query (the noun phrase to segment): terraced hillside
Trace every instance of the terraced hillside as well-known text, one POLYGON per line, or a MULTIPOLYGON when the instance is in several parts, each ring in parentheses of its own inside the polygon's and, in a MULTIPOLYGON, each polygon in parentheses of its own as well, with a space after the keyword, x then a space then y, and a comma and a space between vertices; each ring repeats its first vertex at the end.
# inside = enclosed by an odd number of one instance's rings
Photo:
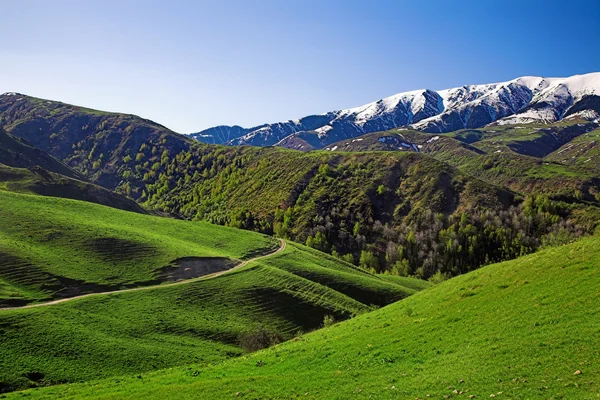
POLYGON ((126 374, 139 374, 163 368, 194 363, 208 364, 237 356, 254 349, 257 340, 259 346, 286 340, 322 326, 326 317, 340 321, 404 298, 427 286, 427 282, 407 278, 401 282, 391 282, 355 268, 351 265, 300 245, 289 243, 285 251, 250 264, 240 269, 211 279, 190 281, 175 285, 74 299, 49 306, 0 311, 0 392, 59 383, 81 381, 126 374))
POLYGON ((194 364, 141 375, 33 390, 7 395, 9 399, 58 397, 63 398, 132 398, 223 398, 236 397, 252 399, 275 398, 341 399, 354 398, 420 398, 593 399, 600 395, 600 332, 596 317, 600 311, 598 288, 600 284, 600 237, 593 237, 565 246, 549 249, 511 261, 488 266, 448 281, 379 310, 310 334, 267 350, 213 365, 194 364))
POLYGON ((249 232, 202 223, 196 223, 127 212, 94 204, 71 200, 11 193, 0 190, 0 305, 19 305, 31 302, 68 297, 84 293, 113 290, 126 287, 155 284, 168 280, 173 273, 181 268, 174 267, 182 257, 196 257, 196 263, 212 263, 211 270, 229 268, 235 261, 271 251, 278 246, 276 239, 249 232))

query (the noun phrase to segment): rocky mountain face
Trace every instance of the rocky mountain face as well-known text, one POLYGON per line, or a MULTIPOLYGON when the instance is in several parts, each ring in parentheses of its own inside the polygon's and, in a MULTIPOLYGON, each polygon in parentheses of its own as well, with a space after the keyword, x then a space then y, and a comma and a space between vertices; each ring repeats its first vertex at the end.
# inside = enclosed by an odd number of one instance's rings
POLYGON ((521 77, 507 82, 479 85, 470 85, 439 91, 426 89, 402 93, 359 107, 305 117, 298 120, 268 124, 246 129, 238 126, 221 126, 208 129, 191 135, 195 139, 209 143, 233 145, 279 146, 303 150, 319 149, 338 141, 374 132, 387 130, 398 127, 407 127, 427 133, 442 133, 465 129, 480 128, 491 124, 552 123, 572 116, 596 121, 600 116, 600 72, 566 78, 521 77))

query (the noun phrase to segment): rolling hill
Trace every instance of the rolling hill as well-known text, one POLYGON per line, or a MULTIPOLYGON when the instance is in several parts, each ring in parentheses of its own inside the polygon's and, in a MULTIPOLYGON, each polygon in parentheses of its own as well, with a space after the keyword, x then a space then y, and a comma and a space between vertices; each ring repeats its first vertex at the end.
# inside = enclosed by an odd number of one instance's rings
POLYGON ((279 246, 274 239, 256 233, 198 222, 184 221, 126 212, 81 201, 0 192, 0 218, 10 223, 0 225, 0 304, 14 308, 0 309, 0 392, 38 386, 142 372, 195 362, 221 361, 251 350, 244 340, 265 330, 274 342, 290 339, 296 335, 322 326, 326 315, 339 321, 407 297, 429 285, 416 279, 391 280, 366 272, 338 259, 290 241, 283 252, 272 253, 279 246), (205 274, 231 269, 238 260, 252 258, 260 254, 269 256, 222 275, 209 277, 205 274), (66 299, 57 303, 41 303, 36 307, 13 307, 36 302, 47 302, 53 299, 66 299))
POLYGON ((542 399, 554 398, 587 399, 596 398, 600 392, 600 331, 595 317, 600 311, 598 295, 600 251, 600 237, 593 237, 565 246, 548 249, 512 261, 491 265, 448 281, 381 309, 309 334, 269 349, 224 362, 207 365, 200 363, 144 374, 33 390, 7 395, 9 399, 58 397, 63 398, 146 398, 150 399, 206 397, 217 398, 238 397, 252 399, 277 398, 341 399, 352 398, 515 398, 542 399))
POLYGON ((0 218, 3 222, 0 226, 0 306, 24 304, 74 296, 87 293, 156 284, 173 279, 177 272, 189 266, 180 260, 185 257, 195 257, 198 264, 205 264, 210 271, 230 268, 237 260, 249 258, 253 255, 268 252, 278 245, 275 239, 250 232, 215 226, 200 222, 196 223, 123 211, 90 203, 64 199, 12 193, 0 191, 0 218))

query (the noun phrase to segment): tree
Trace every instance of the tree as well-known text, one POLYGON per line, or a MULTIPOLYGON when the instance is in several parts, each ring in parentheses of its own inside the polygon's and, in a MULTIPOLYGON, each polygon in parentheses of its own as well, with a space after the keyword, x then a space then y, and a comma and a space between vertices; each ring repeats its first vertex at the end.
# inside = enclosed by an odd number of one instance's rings
POLYGON ((368 251, 362 250, 360 255, 360 259, 359 263, 360 267, 361 267, 365 269, 374 271, 378 271, 379 265, 378 259, 377 258, 372 252, 368 251))
POLYGON ((353 230, 353 234, 355 237, 359 235, 360 233, 361 227, 359 222, 357 221, 354 226, 353 230))
POLYGON ((317 232, 314 238, 312 236, 308 236, 306 243, 307 246, 325 252, 329 252, 330 248, 329 244, 325 235, 323 232, 319 231, 320 232, 317 232))

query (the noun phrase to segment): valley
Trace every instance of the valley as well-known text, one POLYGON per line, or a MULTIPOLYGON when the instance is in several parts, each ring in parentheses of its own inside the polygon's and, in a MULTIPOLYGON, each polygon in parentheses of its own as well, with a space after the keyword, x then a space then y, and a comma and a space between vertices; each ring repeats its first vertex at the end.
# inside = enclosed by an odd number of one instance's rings
POLYGON ((69 200, 2 193, 2 209, 5 214, 8 203, 21 205, 9 209, 16 229, 2 231, 2 249, 12 249, 13 258, 2 255, 2 302, 14 305, 35 301, 31 306, 0 309, 0 324, 2 332, 0 387, 6 391, 147 371, 195 362, 213 362, 240 355, 246 350, 239 344, 244 336, 265 329, 279 341, 290 339, 296 334, 319 328, 326 315, 340 321, 409 296, 428 286, 416 279, 390 281, 358 269, 352 265, 291 242, 286 245, 256 233, 218 226, 129 213, 97 205, 69 200), (217 255, 248 260, 229 270, 201 278, 158 284, 156 266, 161 267, 178 255, 210 257, 217 255), (56 210, 48 221, 56 230, 52 231, 40 224, 36 230, 40 236, 24 241, 19 236, 32 215, 45 215, 40 206, 56 210), (95 248, 85 249, 91 235, 118 238, 139 247, 110 247, 110 251, 93 257, 95 248), (61 287, 49 280, 49 273, 57 283, 82 281, 91 293, 71 298, 73 286, 61 287), (61 207, 70 214, 69 225, 61 226, 61 207), (28 262, 19 269, 13 260, 17 255, 28 262), (74 210, 81 219, 72 220, 74 210), (52 252, 43 251, 42 247, 53 248, 52 252))
MULTIPOLYGON (((333 142, 319 150, 302 151, 274 146, 230 146, 202 143, 138 116, 105 112, 18 94, 0 95, 0 391, 2 398, 222 398, 235 397, 258 398, 435 398, 503 396, 509 398, 589 398, 598 392, 595 351, 597 294, 600 212, 600 182, 596 150, 598 121, 590 118, 596 103, 585 97, 556 121, 499 122, 441 133, 424 133, 415 125, 378 131, 333 142)), ((299 136, 292 132, 284 141, 295 142, 299 136)), ((317 124, 320 119, 308 119, 301 123, 317 124)))
POLYGON ((142 1, 0 0, 0 297, 0 400, 299 400, 600 400, 600 51, 599 0, 543 1, 325 1, 142 1))

